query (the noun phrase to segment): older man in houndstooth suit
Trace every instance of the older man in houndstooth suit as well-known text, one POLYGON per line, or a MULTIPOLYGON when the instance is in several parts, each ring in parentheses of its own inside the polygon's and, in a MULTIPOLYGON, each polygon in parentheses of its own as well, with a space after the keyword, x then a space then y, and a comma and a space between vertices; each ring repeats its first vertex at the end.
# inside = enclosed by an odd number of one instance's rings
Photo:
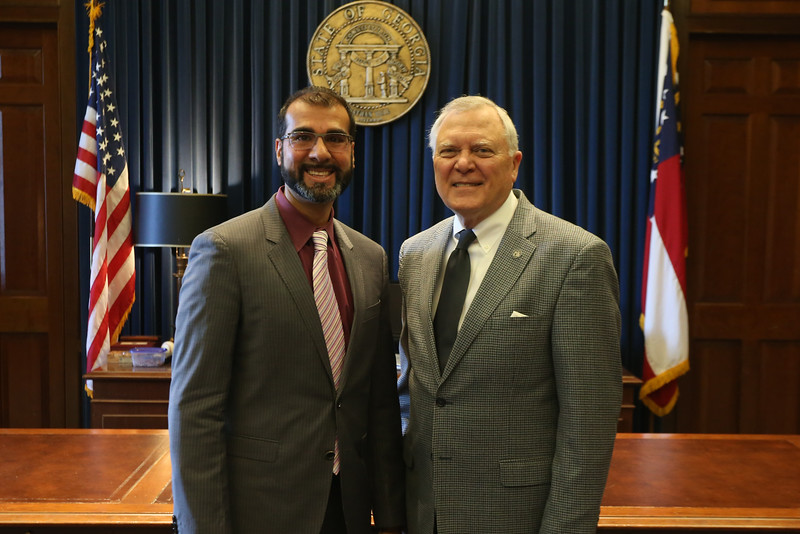
POLYGON ((619 286, 609 249, 603 241, 578 227, 535 208, 521 191, 512 189, 521 161, 516 131, 505 110, 483 97, 460 97, 444 107, 434 124, 430 137, 438 194, 456 215, 407 240, 401 248, 399 277, 403 293, 403 309, 401 393, 410 392, 410 415, 404 446, 409 534, 426 534, 595 532, 612 452, 621 397, 619 286), (471 229, 477 238, 468 246, 470 273, 457 333, 448 358, 440 364, 437 351, 436 319, 446 263, 461 229, 471 229))

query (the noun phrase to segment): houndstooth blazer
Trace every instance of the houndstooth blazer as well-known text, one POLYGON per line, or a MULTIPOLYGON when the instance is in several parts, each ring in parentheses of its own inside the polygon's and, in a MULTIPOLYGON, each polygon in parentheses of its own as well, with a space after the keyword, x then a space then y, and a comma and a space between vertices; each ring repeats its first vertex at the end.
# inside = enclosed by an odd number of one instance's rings
POLYGON ((448 363, 440 376, 432 320, 432 300, 447 241, 452 234, 452 217, 406 241, 401 248, 399 277, 403 295, 403 327, 401 335, 401 357, 405 360, 400 385, 410 391, 410 419, 404 442, 409 534, 432 534, 435 519, 439 534, 595 532, 612 452, 621 397, 619 285, 608 247, 602 240, 574 225, 536 209, 519 190, 514 190, 519 205, 458 333, 448 363))

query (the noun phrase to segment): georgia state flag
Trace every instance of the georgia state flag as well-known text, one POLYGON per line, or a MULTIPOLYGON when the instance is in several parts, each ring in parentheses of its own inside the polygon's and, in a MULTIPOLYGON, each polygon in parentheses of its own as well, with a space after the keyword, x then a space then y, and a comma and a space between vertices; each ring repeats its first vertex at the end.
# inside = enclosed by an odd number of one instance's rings
POLYGON ((650 195, 643 268, 642 311, 641 323, 645 342, 645 355, 642 374, 643 385, 640 391, 640 399, 655 415, 663 416, 671 411, 678 397, 677 378, 688 371, 688 318, 686 302, 686 259, 688 240, 684 179, 678 110, 679 98, 676 64, 678 53, 678 43, 671 13, 665 9, 662 13, 659 68, 658 115, 651 174, 650 195))

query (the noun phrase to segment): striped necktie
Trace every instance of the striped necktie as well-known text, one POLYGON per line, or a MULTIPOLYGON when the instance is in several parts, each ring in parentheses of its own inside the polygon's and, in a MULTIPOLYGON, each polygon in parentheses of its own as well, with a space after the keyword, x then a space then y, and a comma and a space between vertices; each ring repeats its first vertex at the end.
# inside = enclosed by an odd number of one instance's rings
MULTIPOLYGON (((320 318, 329 357, 334 384, 338 391, 345 350, 345 342, 340 313, 329 272, 327 247, 328 237, 326 230, 318 230, 313 233, 314 253, 312 271, 314 295, 320 318)), ((335 445, 335 453, 333 467, 334 475, 339 473, 339 448, 337 439, 335 445)))

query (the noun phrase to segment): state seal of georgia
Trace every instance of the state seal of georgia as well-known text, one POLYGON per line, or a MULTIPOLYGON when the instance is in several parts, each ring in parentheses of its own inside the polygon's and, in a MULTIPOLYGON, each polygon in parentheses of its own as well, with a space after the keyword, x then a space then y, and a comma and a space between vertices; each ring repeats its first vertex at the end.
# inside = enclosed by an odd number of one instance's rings
POLYGON ((428 83, 430 72, 430 49, 421 28, 407 13, 390 3, 370 0, 363 0, 345 4, 331 13, 317 28, 310 42, 307 57, 307 70, 311 84, 328 87, 337 92, 349 102, 358 125, 379 125, 393 121, 408 112, 420 98, 428 83))

